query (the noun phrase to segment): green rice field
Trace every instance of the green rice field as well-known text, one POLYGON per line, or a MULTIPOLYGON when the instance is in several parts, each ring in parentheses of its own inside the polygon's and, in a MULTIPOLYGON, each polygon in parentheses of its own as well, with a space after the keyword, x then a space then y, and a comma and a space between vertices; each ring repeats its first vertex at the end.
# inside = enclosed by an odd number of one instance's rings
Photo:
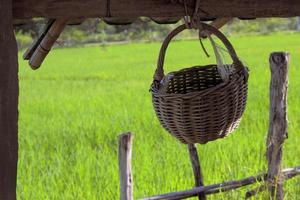
MULTIPOLYGON (((31 200, 108 200, 119 199, 118 148, 118 134, 130 131, 134 133, 133 160, 134 198, 192 188, 194 184, 193 174, 188 155, 187 147, 179 142, 162 129, 153 111, 149 89, 156 64, 160 43, 134 43, 129 44, 54 49, 48 56, 42 67, 36 71, 31 70, 27 63, 21 59, 21 51, 19 62, 20 95, 19 100, 19 152, 18 175, 18 199, 31 200)), ((265 142, 268 130, 270 73, 268 58, 271 51, 288 51, 291 55, 289 75, 289 94, 288 98, 289 136, 284 146, 283 167, 290 167, 300 165, 300 49, 300 33, 279 33, 274 35, 233 37, 230 38, 238 54, 250 69, 248 104, 241 123, 238 129, 226 138, 203 145, 197 145, 205 178, 205 184, 211 184, 245 177, 266 171, 265 142)), ((212 57, 206 58, 197 40, 173 42, 167 54, 165 72, 196 65, 202 65, 215 62, 212 57)), ((286 200, 300 199, 300 177, 288 181, 285 185, 286 200)), ((238 190, 208 197, 208 199, 244 199, 245 191, 253 186, 238 190)), ((212 50, 206 40, 205 45, 212 55, 212 50)), ((261 195, 252 199, 261 199, 261 195)))

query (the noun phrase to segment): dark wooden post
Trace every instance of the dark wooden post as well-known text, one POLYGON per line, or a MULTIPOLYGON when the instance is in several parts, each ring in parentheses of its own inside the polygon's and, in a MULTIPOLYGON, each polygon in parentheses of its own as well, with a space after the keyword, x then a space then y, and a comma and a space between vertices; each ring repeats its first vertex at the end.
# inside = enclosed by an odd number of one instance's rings
POLYGON ((16 180, 17 170, 18 148, 18 139, 17 134, 18 128, 17 124, 18 116, 18 74, 17 51, 17 47, 13 31, 12 8, 12 0, 2 0, 0 3, 0 200, 12 200, 16 199, 16 180))
POLYGON ((119 163, 120 183, 120 199, 123 200, 133 200, 133 182, 131 166, 132 150, 133 135, 131 133, 127 133, 125 134, 121 134, 119 137, 119 163))
POLYGON ((267 141, 267 149, 268 171, 268 175, 270 187, 269 188, 272 199, 281 200, 284 198, 283 183, 283 178, 281 172, 282 148, 285 138, 287 138, 287 100, 288 78, 288 74, 289 54, 285 52, 276 52, 271 54, 269 59, 271 72, 270 95, 270 112, 269 131, 267 141))
MULTIPOLYGON (((195 144, 188 144, 189 153, 192 166, 195 180, 195 186, 197 187, 202 186, 204 185, 203 180, 203 178, 201 168, 197 151, 195 144)), ((205 192, 203 192, 199 194, 198 197, 199 200, 206 200, 206 197, 205 192)))

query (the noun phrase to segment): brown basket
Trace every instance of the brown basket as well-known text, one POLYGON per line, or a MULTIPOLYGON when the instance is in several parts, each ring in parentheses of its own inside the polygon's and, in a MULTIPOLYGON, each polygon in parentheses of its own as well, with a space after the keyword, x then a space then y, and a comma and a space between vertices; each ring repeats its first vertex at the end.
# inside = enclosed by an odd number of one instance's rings
POLYGON ((199 143, 204 144, 210 141, 225 137, 237 127, 239 123, 245 108, 247 96, 247 87, 248 73, 246 69, 238 58, 234 49, 228 40, 220 31, 209 25, 201 23, 201 28, 215 35, 223 42, 229 53, 233 61, 232 65, 225 66, 232 66, 234 70, 226 81, 222 80, 217 65, 196 66, 169 73, 165 77, 163 69, 165 55, 169 42, 179 33, 186 29, 186 25, 182 25, 172 31, 167 37, 163 43, 160 52, 157 68, 154 75, 154 80, 151 89, 153 105, 157 116, 162 126, 170 133, 183 143, 199 143))

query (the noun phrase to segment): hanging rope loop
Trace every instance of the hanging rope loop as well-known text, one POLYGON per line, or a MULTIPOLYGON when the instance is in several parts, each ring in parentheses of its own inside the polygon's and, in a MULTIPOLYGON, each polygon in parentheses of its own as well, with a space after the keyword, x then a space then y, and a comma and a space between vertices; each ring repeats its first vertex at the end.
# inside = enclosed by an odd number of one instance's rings
MULTIPOLYGON (((233 65, 237 72, 238 71, 247 71, 240 60, 239 59, 233 47, 227 38, 217 29, 207 24, 200 22, 198 23, 200 24, 203 30, 214 35, 221 40, 224 45, 227 49, 227 50, 233 61, 233 65)), ((164 69, 163 69, 166 51, 171 40, 178 34, 183 31, 187 29, 187 27, 183 24, 175 29, 171 32, 169 34, 165 39, 162 45, 160 52, 156 71, 154 74, 154 81, 160 82, 164 77, 164 69)), ((220 61, 220 56, 218 56, 217 60, 220 61)), ((213 41, 213 46, 215 46, 213 41)), ((218 52, 217 55, 219 55, 218 52)))
POLYGON ((208 14, 200 8, 200 0, 196 0, 194 11, 192 15, 191 16, 188 12, 188 9, 187 0, 184 0, 183 2, 184 4, 185 14, 184 18, 185 24, 188 29, 199 29, 199 31, 202 31, 203 29, 202 25, 201 27, 201 22, 200 13, 202 12, 208 14))

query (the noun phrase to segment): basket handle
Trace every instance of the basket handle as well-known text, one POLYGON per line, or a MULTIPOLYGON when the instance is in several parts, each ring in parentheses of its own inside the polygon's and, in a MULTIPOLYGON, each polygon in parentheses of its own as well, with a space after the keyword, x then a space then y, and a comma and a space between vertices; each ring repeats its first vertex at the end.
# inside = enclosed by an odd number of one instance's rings
MULTIPOLYGON (((163 42, 160 51, 156 70, 153 77, 154 81, 158 81, 159 82, 163 79, 164 75, 164 69, 163 69, 166 51, 171 40, 178 34, 187 29, 190 29, 185 25, 187 24, 183 24, 174 29, 173 31, 169 33, 163 42)), ((238 57, 232 45, 223 33, 222 33, 217 29, 207 24, 200 22, 198 26, 200 31, 208 31, 218 37, 223 43, 227 49, 233 61, 233 64, 237 71, 243 70, 245 68, 244 67, 238 57)))

